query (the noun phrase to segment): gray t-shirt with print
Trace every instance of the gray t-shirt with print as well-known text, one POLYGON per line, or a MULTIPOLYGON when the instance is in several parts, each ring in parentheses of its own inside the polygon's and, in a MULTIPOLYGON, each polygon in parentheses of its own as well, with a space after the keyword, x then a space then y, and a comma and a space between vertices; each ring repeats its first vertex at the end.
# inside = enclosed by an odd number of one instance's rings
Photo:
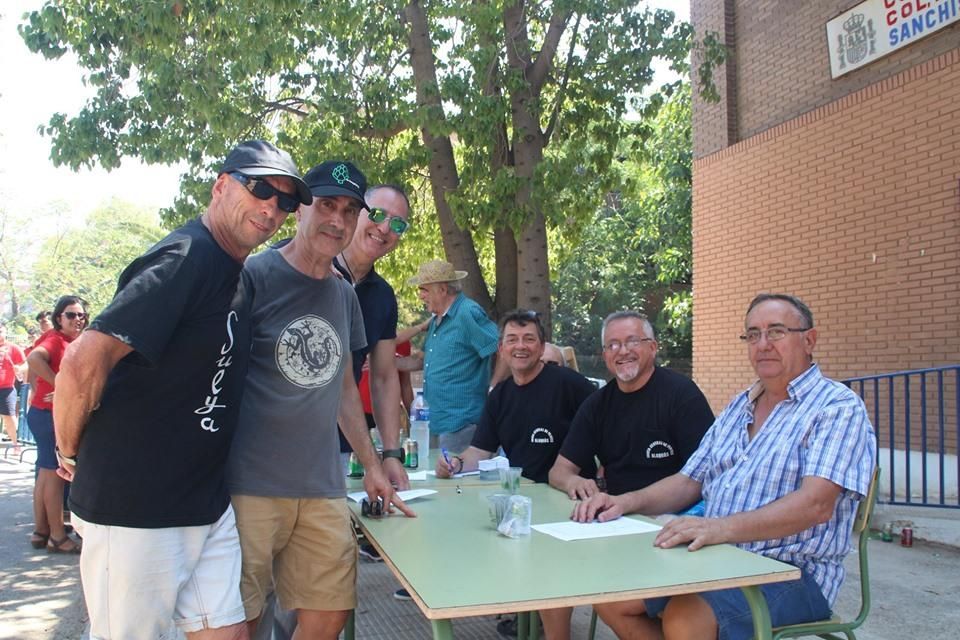
POLYGON ((366 345, 361 309, 352 287, 342 279, 332 276, 317 280, 294 269, 277 250, 267 250, 246 260, 241 279, 252 299, 252 348, 239 422, 228 462, 227 482, 231 494, 271 497, 344 497, 345 483, 340 464, 337 419, 344 373, 352 352, 366 345))

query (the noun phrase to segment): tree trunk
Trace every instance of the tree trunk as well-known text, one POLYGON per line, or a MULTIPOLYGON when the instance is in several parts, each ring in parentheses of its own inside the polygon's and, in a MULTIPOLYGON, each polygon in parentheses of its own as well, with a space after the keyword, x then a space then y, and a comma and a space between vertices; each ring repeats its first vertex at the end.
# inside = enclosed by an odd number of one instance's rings
POLYGON ((464 284, 464 292, 490 313, 494 306, 485 283, 471 235, 456 224, 445 194, 458 188, 459 178, 451 142, 447 135, 435 135, 430 129, 430 125, 444 124, 445 120, 437 78, 434 54, 426 14, 419 1, 415 0, 408 4, 404 11, 409 27, 410 54, 418 105, 428 113, 427 124, 421 128, 422 139, 430 154, 429 172, 432 193, 439 221, 445 254, 454 267, 469 272, 464 284))
POLYGON ((551 293, 545 219, 539 205, 531 196, 537 169, 543 158, 545 139, 539 124, 539 100, 542 85, 550 68, 550 58, 556 51, 555 43, 563 29, 564 18, 556 18, 551 21, 550 33, 540 55, 545 57, 533 62, 530 57, 530 48, 522 0, 504 9, 504 23, 508 64, 515 75, 524 78, 524 83, 510 82, 510 99, 513 128, 513 151, 515 175, 523 180, 515 195, 515 207, 526 214, 526 222, 519 232, 517 257, 518 305, 541 312, 544 327, 552 327, 551 312, 551 293))
POLYGON ((498 319, 506 312, 518 307, 518 251, 516 237, 512 229, 506 226, 500 229, 495 230, 494 237, 496 256, 496 286, 495 307, 496 315, 498 319))

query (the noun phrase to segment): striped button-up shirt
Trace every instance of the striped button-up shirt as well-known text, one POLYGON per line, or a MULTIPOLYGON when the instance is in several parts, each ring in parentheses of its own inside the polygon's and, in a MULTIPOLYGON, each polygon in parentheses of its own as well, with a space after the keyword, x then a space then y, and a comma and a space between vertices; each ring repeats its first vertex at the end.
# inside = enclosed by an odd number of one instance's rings
POLYGON ((858 502, 867 492, 876 457, 875 433, 861 399, 844 385, 824 377, 816 364, 788 384, 788 398, 778 403, 751 441, 748 436, 748 426, 753 423, 756 400, 764 391, 759 381, 735 398, 719 416, 681 472, 701 484, 706 505, 705 517, 721 517, 757 509, 799 489, 804 476, 823 477, 843 488, 830 520, 789 537, 738 544, 743 549, 792 564, 810 573, 832 607, 844 576, 843 561, 851 546, 851 529, 858 502))
POLYGON ((430 408, 430 432, 436 434, 454 432, 471 423, 477 424, 481 416, 491 377, 491 356, 497 351, 498 339, 497 327, 476 302, 460 293, 440 321, 435 317, 429 323, 424 350, 424 396, 430 408))

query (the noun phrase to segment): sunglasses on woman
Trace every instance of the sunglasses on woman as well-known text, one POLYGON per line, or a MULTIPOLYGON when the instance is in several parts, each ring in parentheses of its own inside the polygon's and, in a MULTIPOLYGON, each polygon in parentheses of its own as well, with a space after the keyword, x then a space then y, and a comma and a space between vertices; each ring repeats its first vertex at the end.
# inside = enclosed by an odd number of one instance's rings
POLYGON ((64 310, 63 315, 69 320, 74 320, 78 319, 83 320, 87 318, 87 314, 83 312, 65 311, 64 310))

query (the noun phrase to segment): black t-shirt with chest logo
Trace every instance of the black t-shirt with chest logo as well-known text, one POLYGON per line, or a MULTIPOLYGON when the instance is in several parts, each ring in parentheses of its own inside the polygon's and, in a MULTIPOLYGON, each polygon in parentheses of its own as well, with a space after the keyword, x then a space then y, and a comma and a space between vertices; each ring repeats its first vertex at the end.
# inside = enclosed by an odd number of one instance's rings
MULTIPOLYGON (((471 445, 492 453, 502 446, 512 465, 523 467, 522 475, 536 482, 547 482, 547 477, 578 409, 587 397, 596 390, 592 383, 575 371, 548 363, 536 378, 526 385, 518 386, 511 377, 498 384, 488 396, 471 445)), ((581 469, 581 476, 593 478, 597 469, 591 464, 581 469)))
POLYGON ((704 434, 714 421, 714 416, 705 397, 693 381, 668 369, 657 367, 650 379, 640 390, 630 393, 622 393, 614 380, 584 402, 575 418, 560 453, 576 465, 591 464, 595 455, 603 466, 608 493, 616 495, 643 488, 678 471, 698 446, 704 434))

